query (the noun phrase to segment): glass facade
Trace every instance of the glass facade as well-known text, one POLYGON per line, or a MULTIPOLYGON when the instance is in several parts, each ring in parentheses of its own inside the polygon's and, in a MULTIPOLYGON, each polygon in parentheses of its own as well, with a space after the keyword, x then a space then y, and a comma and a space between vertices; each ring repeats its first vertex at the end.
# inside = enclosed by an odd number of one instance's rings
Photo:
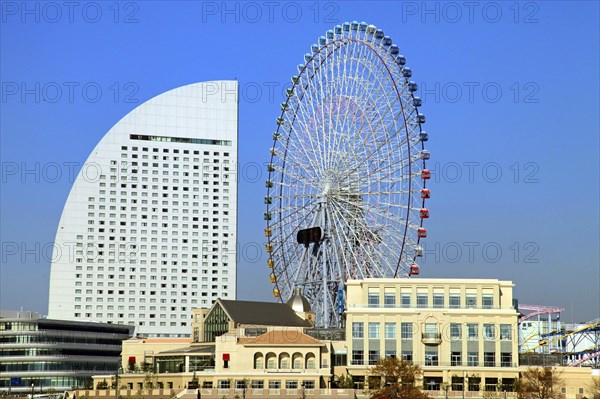
POLYGON ((224 334, 228 331, 229 327, 229 319, 227 315, 221 306, 216 305, 207 317, 204 323, 204 342, 214 342, 216 337, 224 334))
POLYGON ((120 365, 121 344, 123 340, 130 338, 133 333, 133 326, 117 325, 83 322, 74 322, 32 318, 15 320, 7 319, 0 319, 0 390, 6 390, 10 388, 11 392, 29 392, 33 384, 36 393, 52 389, 56 390, 91 387, 92 375, 104 373, 113 373, 120 365))

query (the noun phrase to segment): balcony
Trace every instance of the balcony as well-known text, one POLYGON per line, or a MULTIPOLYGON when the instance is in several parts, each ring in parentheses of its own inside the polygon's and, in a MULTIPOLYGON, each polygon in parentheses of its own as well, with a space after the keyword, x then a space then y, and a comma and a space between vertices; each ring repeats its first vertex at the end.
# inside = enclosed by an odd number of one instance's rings
POLYGON ((442 341, 442 338, 440 333, 431 333, 426 332, 422 333, 422 342, 423 344, 432 345, 440 345, 442 341))

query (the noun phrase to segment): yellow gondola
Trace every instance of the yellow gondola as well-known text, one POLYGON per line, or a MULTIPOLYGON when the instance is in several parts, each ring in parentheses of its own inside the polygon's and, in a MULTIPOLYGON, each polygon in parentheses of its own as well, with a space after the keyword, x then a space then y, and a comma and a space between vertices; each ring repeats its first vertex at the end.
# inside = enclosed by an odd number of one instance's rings
POLYGON ((274 263, 272 259, 268 259, 267 262, 267 267, 272 269, 273 267, 273 263, 274 263))
POLYGON ((275 275, 273 274, 271 274, 270 277, 270 283, 276 283, 277 281, 277 279, 275 275))
POLYGON ((271 237, 271 228, 266 228, 265 227, 264 232, 265 237, 271 237))
POLYGON ((265 249, 267 253, 271 253, 273 250, 273 248, 271 244, 266 244, 265 247, 265 249))
POLYGON ((274 289, 273 292, 273 296, 276 297, 280 297, 280 293, 278 289, 274 289))

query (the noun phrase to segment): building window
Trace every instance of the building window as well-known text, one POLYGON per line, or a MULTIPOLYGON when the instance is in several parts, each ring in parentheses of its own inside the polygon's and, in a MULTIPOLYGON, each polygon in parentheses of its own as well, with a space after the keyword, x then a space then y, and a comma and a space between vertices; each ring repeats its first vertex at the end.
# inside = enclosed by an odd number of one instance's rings
POLYGON ((403 323, 405 322, 401 323, 401 339, 404 340, 412 340, 413 332, 413 328, 412 323, 403 323))
POLYGON ((468 333, 467 338, 470 340, 477 340, 478 338, 478 325, 476 324, 467 324, 467 331, 468 333))
POLYGON ((311 380, 306 380, 302 382, 302 384, 303 388, 309 390, 315 389, 315 381, 311 380))
POLYGON ((477 304, 477 298, 476 294, 472 293, 467 293, 466 296, 466 307, 469 308, 476 308, 477 304))
POLYGON ((450 326, 450 336, 451 340, 458 340, 462 339, 462 337, 461 324, 457 323, 451 323, 450 326))
POLYGON ((368 326, 369 332, 368 330, 369 338, 370 339, 379 339, 380 337, 380 327, 379 323, 369 323, 368 326))
POLYGON ((451 366, 462 366, 462 356, 461 352, 451 352, 451 366))
POLYGON ((353 322, 352 325, 352 337, 355 338, 364 338, 364 326, 362 322, 353 322))
POLYGON ((264 380, 252 380, 251 384, 251 388, 254 389, 263 389, 264 387, 264 380))
POLYGON ((435 351, 430 351, 426 350, 425 353, 425 366, 437 366, 438 364, 438 354, 437 350, 435 351))
POLYGON ((281 387, 281 382, 278 380, 270 380, 269 383, 269 389, 280 389, 281 387))
POLYGON ((378 360, 380 359, 380 355, 378 350, 369 350, 368 355, 369 356, 368 363, 370 365, 376 365, 378 360))
POLYGON ((500 340, 512 340, 512 334, 511 325, 509 324, 501 324, 500 327, 500 340))
POLYGON ((424 328, 424 337, 427 338, 437 338, 439 337, 438 328, 438 324, 436 323, 425 323, 424 328))
POLYGON ((406 361, 407 362, 412 363, 413 358, 413 354, 412 351, 402 351, 401 354, 402 360, 406 361))
POLYGON ((428 297, 427 293, 417 293, 417 307, 420 308, 427 308, 428 306, 428 297))
POLYGON ((362 350, 352 350, 352 355, 351 364, 354 365, 363 365, 364 363, 364 351, 362 350))
POLYGON ((394 350, 386 350, 385 353, 385 358, 395 358, 396 356, 396 351, 394 350))
POLYGON ((485 309, 492 309, 493 307, 493 294, 486 294, 484 293, 482 297, 482 307, 485 309))
POLYGON ((406 308, 410 308, 411 304, 411 294, 409 293, 401 293, 401 307, 406 308))
POLYGON ((474 367, 478 366, 478 353, 476 352, 468 352, 467 357, 467 366, 474 367))
POLYGON ((394 323, 385 323, 385 339, 396 339, 396 324, 394 323))
POLYGON ((451 293, 449 299, 449 307, 455 309, 461 308, 460 307, 461 305, 461 301, 460 294, 456 293, 451 293))
POLYGON ((483 331, 484 339, 487 340, 495 340, 495 325, 493 324, 484 324, 483 327, 483 331))
POLYGON ((286 389, 297 389, 298 387, 298 381, 296 380, 286 380, 286 389))
POLYGON ((436 308, 443 308, 444 306, 444 294, 442 293, 434 293, 433 296, 433 307, 436 308))
POLYGON ((502 352, 501 355, 501 367, 512 367, 512 353, 508 352, 502 352))
POLYGON ((379 295, 378 291, 374 291, 370 290, 368 294, 368 307, 379 307, 379 295))
POLYGON ((218 380, 218 382, 217 387, 221 389, 229 389, 230 387, 230 381, 228 380, 218 380))
POLYGON ((484 366, 487 367, 495 367, 495 352, 484 352, 484 366))
POLYGON ((385 292, 384 295, 384 307, 389 308, 394 308, 396 304, 396 300, 395 293, 393 292, 385 292))

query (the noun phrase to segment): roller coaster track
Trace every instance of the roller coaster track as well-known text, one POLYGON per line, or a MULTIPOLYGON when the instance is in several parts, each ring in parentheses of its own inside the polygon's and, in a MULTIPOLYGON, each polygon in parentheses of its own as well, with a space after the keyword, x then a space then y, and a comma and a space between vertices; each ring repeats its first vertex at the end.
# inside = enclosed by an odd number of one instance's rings
MULTIPOLYGON (((600 320, 595 322, 587 325, 577 330, 567 332, 563 334, 557 333, 556 337, 550 340, 543 340, 544 342, 521 353, 528 353, 533 352, 537 349, 549 344, 578 333, 600 327, 600 320)), ((597 357, 597 355, 593 357, 597 357)))

